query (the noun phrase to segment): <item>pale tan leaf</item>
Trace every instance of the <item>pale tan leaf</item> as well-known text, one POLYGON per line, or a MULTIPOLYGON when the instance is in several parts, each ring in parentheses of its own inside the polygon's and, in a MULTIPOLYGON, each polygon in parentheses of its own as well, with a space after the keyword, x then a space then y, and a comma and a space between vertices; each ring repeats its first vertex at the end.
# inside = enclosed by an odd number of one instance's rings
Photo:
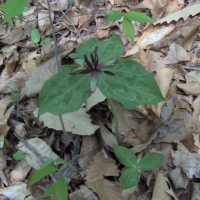
POLYGON ((198 96, 200 93, 200 82, 191 82, 187 84, 182 83, 178 83, 177 86, 178 87, 185 92, 186 95, 191 95, 198 96))
MULTIPOLYGON (((173 70, 169 68, 165 68, 167 69, 164 69, 157 74, 156 78, 155 78, 158 85, 164 98, 166 98, 168 90, 169 90, 171 80, 173 76, 173 70)), ((163 104, 164 106, 164 101, 161 102, 156 105, 158 116, 160 116, 161 111, 163 104)))
POLYGON ((14 182, 21 181, 25 178, 31 169, 31 166, 27 163, 28 162, 24 159, 20 161, 10 173, 10 178, 12 183, 14 182))
POLYGON ((11 200, 38 200, 34 198, 31 194, 30 190, 28 189, 26 184, 21 182, 17 182, 17 183, 11 186, 1 189, 0 190, 0 194, 2 194, 9 198, 11 200))
POLYGON ((196 81, 200 82, 200 72, 198 71, 192 71, 190 72, 185 75, 186 81, 186 83, 195 82, 196 81))
MULTIPOLYGON (((74 112, 69 113, 62 115, 63 122, 65 126, 66 131, 71 132, 75 134, 82 135, 91 135, 95 133, 95 131, 100 127, 92 124, 91 121, 89 114, 86 113, 86 109, 84 108, 80 108, 80 109, 74 112)), ((43 113, 39 118, 39 120, 44 122, 44 125, 50 128, 57 130, 62 130, 62 127, 58 115, 54 115, 50 113, 43 113)), ((35 110, 34 113, 35 116, 37 116, 37 110, 35 110)))
POLYGON ((169 23, 174 20, 177 21, 181 18, 183 18, 185 21, 190 15, 194 16, 200 12, 200 4, 194 4, 196 5, 189 6, 172 14, 166 17, 162 18, 162 19, 155 22, 154 23, 155 26, 156 24, 165 22, 169 23))
POLYGON ((4 98, 0 100, 0 111, 1 109, 0 116, 0 135, 1 135, 5 137, 6 136, 8 131, 10 128, 7 124, 7 120, 9 119, 10 115, 14 108, 14 105, 12 106, 7 110, 6 109, 8 105, 12 102, 13 102, 13 99, 9 98, 4 98))
POLYGON ((21 123, 15 127, 15 131, 19 136, 23 138, 27 133, 25 129, 25 124, 23 123, 21 123))
MULTIPOLYGON (((52 11, 56 11, 67 10, 69 2, 68 4, 68 1, 64 0, 56 0, 58 1, 54 1, 50 2, 50 7, 52 11)), ((41 0, 37 1, 40 2, 42 6, 43 6, 47 9, 49 9, 48 6, 48 2, 47 4, 46 0, 41 0)))
POLYGON ((165 59, 174 60, 178 62, 185 61, 189 61, 190 59, 190 57, 184 48, 174 42, 175 43, 173 43, 170 45, 168 54, 165 59))
POLYGON ((172 150, 172 152, 173 162, 176 167, 178 167, 182 168, 182 171, 187 174, 188 178, 193 178, 194 175, 196 178, 200 178, 200 170, 199 166, 200 154, 198 153, 190 153, 187 149, 181 142, 177 141, 176 143, 178 144, 176 152, 172 150))
MULTIPOLYGON (((39 154, 43 159, 44 160, 48 159, 50 158, 55 159, 59 158, 46 143, 42 140, 36 137, 34 138, 28 139, 27 141, 39 154)), ((18 149, 23 151, 25 153, 24 158, 30 166, 37 170, 39 170, 41 167, 41 162, 35 155, 32 151, 21 142, 17 145, 17 147, 18 149)))
POLYGON ((172 180, 174 185, 176 189, 181 188, 182 188, 186 189, 189 183, 189 180, 185 174, 180 171, 182 170, 178 167, 169 172, 169 175, 171 179, 172 180))
POLYGON ((0 177, 2 182, 7 186, 8 186, 8 185, 7 176, 6 178, 5 174, 3 170, 0 170, 0 177))
POLYGON ((12 90, 15 92, 20 91, 24 85, 27 80, 28 79, 27 74, 23 73, 19 73, 21 74, 18 74, 14 76, 9 79, 8 79, 3 83, 0 85, 0 92, 4 94, 7 94, 12 92, 12 90))
POLYGON ((101 92, 98 88, 97 88, 95 92, 86 100, 86 109, 87 111, 91 109, 90 108, 99 103, 100 102, 104 101, 106 98, 101 92))
POLYGON ((162 172, 158 172, 156 176, 156 179, 155 184, 153 189, 153 193, 152 200, 160 200, 162 199, 165 200, 163 199, 167 200, 171 200, 170 194, 169 196, 166 192, 166 190, 170 189, 169 188, 168 185, 162 172))
MULTIPOLYGON (((46 32, 50 27, 51 29, 51 25, 49 17, 49 11, 47 10, 40 10, 38 14, 38 23, 40 30, 42 33, 46 32)), ((51 12, 51 18, 53 22, 54 20, 54 12, 51 12)))
POLYGON ((90 188, 96 193, 97 193, 100 199, 103 200, 120 200, 122 199, 121 194, 121 190, 118 185, 117 187, 114 182, 108 181, 107 179, 103 179, 95 182, 90 182, 86 181, 86 185, 90 188))

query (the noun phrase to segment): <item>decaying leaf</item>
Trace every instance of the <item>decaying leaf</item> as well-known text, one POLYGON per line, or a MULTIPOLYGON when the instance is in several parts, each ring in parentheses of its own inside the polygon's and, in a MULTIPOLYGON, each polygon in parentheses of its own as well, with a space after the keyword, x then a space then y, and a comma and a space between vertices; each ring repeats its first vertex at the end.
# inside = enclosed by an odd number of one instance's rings
MULTIPOLYGON (((27 141, 31 147, 32 146, 42 158, 43 160, 47 160, 47 159, 51 158, 55 160, 55 159, 59 158, 46 143, 42 140, 36 137, 37 138, 32 138, 27 140, 27 141)), ((24 158, 30 166, 37 170, 39 170, 40 169, 42 164, 41 162, 32 151, 21 142, 17 145, 17 147, 18 149, 23 151, 25 153, 24 158)))
MULTIPOLYGON (((90 135, 95 133, 95 131, 100 127, 92 124, 89 116, 86 112, 86 110, 85 108, 81 108, 77 111, 62 115, 63 123, 64 121, 65 128, 67 132, 71 132, 75 134, 82 135, 90 135)), ((56 130, 62 130, 62 126, 58 115, 54 115, 50 113, 43 113, 39 118, 39 120, 44 122, 44 125, 48 127, 48 128, 52 128, 56 130)), ((36 117, 37 115, 38 109, 37 111, 36 109, 34 113, 36 117)))
POLYGON ((200 154, 198 153, 190 153, 187 149, 181 142, 177 141, 177 151, 172 151, 173 162, 176 167, 180 167, 184 173, 185 172, 187 174, 188 178, 193 178, 194 175, 196 178, 200 178, 200 170, 199 166, 200 158, 200 154))

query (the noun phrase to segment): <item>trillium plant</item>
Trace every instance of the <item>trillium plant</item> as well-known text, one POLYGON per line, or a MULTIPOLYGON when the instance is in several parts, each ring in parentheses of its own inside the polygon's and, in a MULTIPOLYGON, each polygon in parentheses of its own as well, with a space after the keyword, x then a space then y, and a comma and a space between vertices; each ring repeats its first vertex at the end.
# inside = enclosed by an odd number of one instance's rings
POLYGON ((115 133, 120 145, 120 138, 118 132, 118 119, 112 100, 113 99, 123 104, 126 109, 132 109, 139 105, 149 104, 150 105, 156 104, 164 100, 159 88, 153 76, 149 72, 145 70, 143 66, 133 60, 127 59, 123 59, 119 60, 119 56, 125 53, 125 49, 121 37, 113 33, 112 37, 105 41, 100 41, 94 38, 93 38, 79 45, 76 51, 77 52, 70 57, 74 58, 77 65, 63 65, 57 74, 45 82, 41 90, 39 97, 39 115, 48 112, 57 115, 61 115, 79 110, 82 105, 95 91, 97 87, 107 99, 116 121, 116 129, 115 133))

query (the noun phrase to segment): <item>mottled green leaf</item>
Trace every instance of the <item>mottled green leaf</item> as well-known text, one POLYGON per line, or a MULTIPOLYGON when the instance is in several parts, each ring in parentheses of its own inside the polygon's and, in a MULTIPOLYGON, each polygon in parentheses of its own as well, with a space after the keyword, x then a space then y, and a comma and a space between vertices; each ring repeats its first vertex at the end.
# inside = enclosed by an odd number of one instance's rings
POLYGON ((56 167, 51 166, 47 166, 47 167, 41 169, 34 173, 30 179, 29 183, 30 185, 34 184, 39 181, 46 176, 58 170, 56 167))
POLYGON ((22 150, 18 150, 14 155, 13 153, 13 158, 17 160, 22 160, 24 156, 24 152, 22 150))
POLYGON ((39 97, 39 110, 38 114, 40 115, 46 112, 48 112, 56 115, 60 115, 76 111, 76 110, 80 109, 81 105, 85 102, 87 98, 89 98, 91 94, 90 89, 89 80, 90 82, 90 74, 86 74, 70 75, 78 66, 71 66, 63 65, 57 74, 48 80, 46 81, 41 90, 39 97))
POLYGON ((117 11, 115 11, 111 12, 108 16, 108 21, 115 21, 120 19, 121 17, 122 19, 123 14, 121 12, 117 11))
POLYGON ((134 27, 131 21, 125 17, 124 18, 122 22, 122 24, 123 30, 126 36, 130 39, 133 44, 134 42, 134 27))
POLYGON ((66 181, 64 177, 60 177, 57 181, 55 185, 56 197, 57 195, 58 200, 67 200, 68 193, 67 190, 67 186, 66 181))
POLYGON ((124 16, 130 20, 131 20, 143 23, 149 22, 153 22, 155 21, 146 15, 142 13, 138 12, 131 11, 124 14, 124 16))
POLYGON ((34 44, 38 44, 40 41, 40 34, 38 30, 39 29, 33 29, 31 33, 31 39, 34 44))
POLYGON ((152 152, 153 153, 149 153, 142 158, 138 163, 138 167, 141 171, 142 170, 148 171, 153 170, 159 167, 163 162, 165 158, 165 155, 163 154, 152 152))
POLYGON ((104 69, 112 72, 116 75, 114 76, 110 76, 102 72, 99 75, 98 86, 104 96, 115 99, 116 100, 124 105, 126 109, 132 109, 139 105, 147 104, 152 105, 156 104, 164 100, 159 88, 153 76, 149 72, 144 69, 144 67, 135 61, 126 59, 128 60, 121 60, 112 66, 104 69))
POLYGON ((131 150, 125 147, 117 145, 114 145, 114 151, 115 155, 122 164, 128 167, 133 167, 137 168, 137 159, 135 153, 131 150))
POLYGON ((5 6, 5 14, 3 24, 9 21, 10 20, 15 16, 23 12, 24 11, 24 7, 28 4, 28 0, 7 0, 5 6))
POLYGON ((91 62, 91 54, 93 54, 96 46, 98 46, 98 51, 97 51, 99 62, 100 63, 104 62, 102 61, 107 61, 116 60, 118 57, 119 56, 125 52, 125 48, 123 44, 122 40, 120 36, 114 33, 113 33, 111 38, 105 41, 100 41, 94 38, 89 39, 89 40, 84 43, 80 44, 77 49, 77 54, 79 59, 80 58, 84 59, 84 55, 86 55, 91 62))
POLYGON ((121 182, 121 187, 119 188, 124 189, 128 189, 138 184, 140 176, 140 174, 137 168, 129 168, 125 170, 122 173, 121 178, 120 176, 121 182))

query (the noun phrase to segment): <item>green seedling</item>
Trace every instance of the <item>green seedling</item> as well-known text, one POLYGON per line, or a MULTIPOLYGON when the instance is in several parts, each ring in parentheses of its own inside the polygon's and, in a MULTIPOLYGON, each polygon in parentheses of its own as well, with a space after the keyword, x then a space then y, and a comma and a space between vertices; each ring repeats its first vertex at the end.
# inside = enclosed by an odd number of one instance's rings
POLYGON ((129 168, 123 171, 121 177, 120 176, 121 182, 121 189, 128 189, 138 184, 140 177, 140 170, 149 171, 153 170, 157 168, 163 163, 165 156, 165 155, 158 153, 153 152, 153 153, 146 154, 143 158, 138 161, 135 154, 132 150, 122 146, 116 145, 114 145, 114 151, 115 155, 118 159, 124 166, 129 167, 129 168))
MULTIPOLYGON (((37 49, 39 49, 39 43, 41 39, 40 33, 39 33, 38 29, 33 29, 31 33, 31 38, 32 42, 36 45, 37 49)), ((50 38, 45 38, 45 39, 41 41, 41 45, 44 46, 44 44, 50 43, 51 38, 50 40, 50 38)))
POLYGON ((24 152, 20 150, 18 150, 14 155, 13 153, 13 158, 17 160, 22 160, 24 157, 24 152))
MULTIPOLYGON (((75 167, 70 163, 60 158, 59 158, 55 160, 51 159, 48 159, 44 162, 43 163, 41 169, 34 173, 30 179, 29 184, 30 185, 35 184, 46 176, 47 176, 57 171, 59 169, 56 167, 52 166, 53 164, 57 165, 59 163, 64 163, 69 166, 72 170, 75 170, 75 167)), ((60 177, 57 181, 56 179, 56 183, 49 187, 44 194, 44 197, 47 197, 55 193, 58 199, 59 200, 66 200, 68 195, 68 188, 67 190, 68 185, 64 177, 60 177)))
POLYGON ((19 103, 20 99, 20 92, 18 91, 19 92, 14 92, 12 89, 12 97, 15 103, 16 108, 17 107, 19 103))
POLYGON ((79 65, 63 65, 57 74, 45 82, 41 90, 39 97, 39 115, 48 112, 57 115, 61 115, 79 110, 81 106, 91 95, 98 86, 99 89, 107 99, 116 120, 116 135, 120 144, 117 126, 118 128, 118 122, 116 113, 112 104, 111 98, 123 104, 126 109, 132 109, 139 105, 147 104, 151 105, 156 104, 164 100, 159 88, 153 76, 149 72, 145 70, 143 66, 133 60, 126 59, 118 60, 118 57, 125 52, 125 48, 119 35, 113 33, 112 37, 105 41, 100 41, 94 38, 92 38, 86 42, 79 45, 76 52, 73 56, 79 65))
POLYGON ((108 21, 113 21, 120 20, 122 17, 122 27, 125 34, 131 41, 133 44, 134 42, 134 37, 135 33, 133 23, 132 25, 132 21, 134 21, 144 23, 149 22, 153 22, 155 21, 146 15, 142 13, 131 11, 126 13, 122 13, 117 11, 112 11, 108 16, 108 21))
POLYGON ((0 10, 4 12, 5 13, 4 18, 3 24, 7 22, 8 22, 9 26, 14 27, 13 23, 12 18, 16 16, 18 17, 21 23, 22 23, 23 13, 29 11, 29 8, 25 7, 28 3, 28 0, 19 0, 21 1, 13 0, 8 0, 5 5, 0 5, 0 10))

